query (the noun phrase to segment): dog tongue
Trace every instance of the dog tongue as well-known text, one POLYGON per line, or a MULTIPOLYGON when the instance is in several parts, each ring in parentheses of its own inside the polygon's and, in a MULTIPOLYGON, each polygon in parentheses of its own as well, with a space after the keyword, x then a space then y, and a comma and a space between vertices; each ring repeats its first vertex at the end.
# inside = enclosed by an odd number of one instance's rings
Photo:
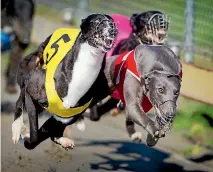
POLYGON ((112 40, 108 39, 106 39, 106 45, 109 46, 112 44, 112 40))

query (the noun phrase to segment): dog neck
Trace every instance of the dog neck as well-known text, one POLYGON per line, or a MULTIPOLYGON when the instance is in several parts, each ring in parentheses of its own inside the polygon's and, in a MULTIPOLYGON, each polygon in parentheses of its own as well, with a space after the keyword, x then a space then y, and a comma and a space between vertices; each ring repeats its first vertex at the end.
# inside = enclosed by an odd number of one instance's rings
POLYGON ((88 46, 84 46, 89 49, 90 49, 90 52, 93 57, 94 55, 94 58, 101 57, 99 56, 104 56, 105 53, 101 50, 88 44, 89 43, 83 43, 88 46))
POLYGON ((114 81, 116 76, 114 76, 115 64, 116 58, 117 60, 118 55, 114 56, 111 57, 106 59, 106 64, 104 70, 105 75, 107 79, 108 85, 111 91, 114 91, 115 87, 114 81))
POLYGON ((105 53, 99 49, 94 47, 93 47, 86 42, 80 44, 80 46, 78 54, 76 60, 75 60, 71 76, 71 80, 68 84, 68 88, 67 95, 65 96, 69 101, 70 106, 72 107, 76 106, 78 102, 86 93, 90 88, 95 81, 101 69, 103 60, 105 55, 105 53))

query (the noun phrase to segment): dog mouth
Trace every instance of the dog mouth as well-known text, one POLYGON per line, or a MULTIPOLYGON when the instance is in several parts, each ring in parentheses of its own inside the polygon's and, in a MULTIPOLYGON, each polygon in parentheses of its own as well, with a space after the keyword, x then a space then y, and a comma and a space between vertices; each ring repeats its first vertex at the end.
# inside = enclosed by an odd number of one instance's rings
POLYGON ((102 51, 106 52, 110 51, 113 47, 115 43, 117 35, 118 32, 116 28, 106 28, 104 29, 97 34, 97 37, 95 37, 96 46, 97 44, 98 46, 102 51))
POLYGON ((103 42, 103 47, 104 51, 108 52, 106 51, 108 51, 114 46, 115 40, 114 38, 105 38, 103 42))
POLYGON ((166 31, 161 29, 162 30, 160 30, 157 32, 155 42, 157 42, 159 44, 164 44, 166 37, 167 36, 166 31))
POLYGON ((155 110, 156 118, 156 122, 160 130, 164 130, 162 131, 166 132, 168 131, 171 130, 172 126, 175 116, 171 116, 171 115, 169 116, 164 114, 162 110, 156 105, 154 106, 155 110))
POLYGON ((162 30, 156 30, 155 33, 152 33, 152 31, 149 32, 149 30, 145 35, 145 36, 149 42, 152 42, 152 44, 158 44, 156 45, 164 44, 165 40, 166 40, 167 34, 165 30, 161 29, 162 30))
POLYGON ((113 46, 114 46, 115 42, 115 38, 114 37, 110 37, 103 36, 99 37, 95 37, 92 41, 89 42, 97 48, 101 49, 102 51, 106 53, 106 52, 110 51, 113 46))
POLYGON ((106 53, 106 52, 110 51, 113 46, 114 46, 115 42, 115 37, 103 36, 100 37, 96 39, 95 38, 95 43, 97 47, 101 49, 102 51, 106 53))

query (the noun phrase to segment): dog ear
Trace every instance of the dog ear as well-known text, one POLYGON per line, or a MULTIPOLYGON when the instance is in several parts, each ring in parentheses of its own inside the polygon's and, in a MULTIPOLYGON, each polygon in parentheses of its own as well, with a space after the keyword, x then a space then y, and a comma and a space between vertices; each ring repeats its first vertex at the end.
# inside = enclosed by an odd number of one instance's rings
POLYGON ((88 18, 84 18, 86 19, 82 19, 81 22, 80 27, 82 34, 86 34, 89 29, 89 22, 88 18))
POLYGON ((144 79, 145 84, 149 84, 150 81, 151 83, 151 81, 153 77, 153 76, 148 75, 150 76, 145 76, 144 79))
POLYGON ((147 93, 149 90, 149 84, 148 86, 149 80, 148 82, 149 78, 147 77, 141 77, 140 79, 142 87, 144 94, 148 94, 147 93))
POLYGON ((145 85, 145 79, 146 78, 142 77, 140 79, 141 84, 144 85, 145 85))
POLYGON ((135 24, 136 20, 136 17, 140 14, 137 13, 135 13, 131 16, 130 21, 130 25, 132 26, 133 30, 136 30, 137 28, 135 24))
POLYGON ((86 18, 81 20, 81 24, 82 24, 86 22, 86 18))

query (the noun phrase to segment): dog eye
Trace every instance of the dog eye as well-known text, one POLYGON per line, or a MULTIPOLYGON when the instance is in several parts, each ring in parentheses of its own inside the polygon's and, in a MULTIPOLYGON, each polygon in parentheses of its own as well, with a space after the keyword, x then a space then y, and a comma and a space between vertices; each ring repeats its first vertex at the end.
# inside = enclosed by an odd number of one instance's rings
POLYGON ((162 88, 158 88, 158 92, 160 93, 164 93, 164 89, 162 88))
POLYGON ((174 95, 179 95, 179 91, 175 90, 177 91, 174 91, 174 95))

